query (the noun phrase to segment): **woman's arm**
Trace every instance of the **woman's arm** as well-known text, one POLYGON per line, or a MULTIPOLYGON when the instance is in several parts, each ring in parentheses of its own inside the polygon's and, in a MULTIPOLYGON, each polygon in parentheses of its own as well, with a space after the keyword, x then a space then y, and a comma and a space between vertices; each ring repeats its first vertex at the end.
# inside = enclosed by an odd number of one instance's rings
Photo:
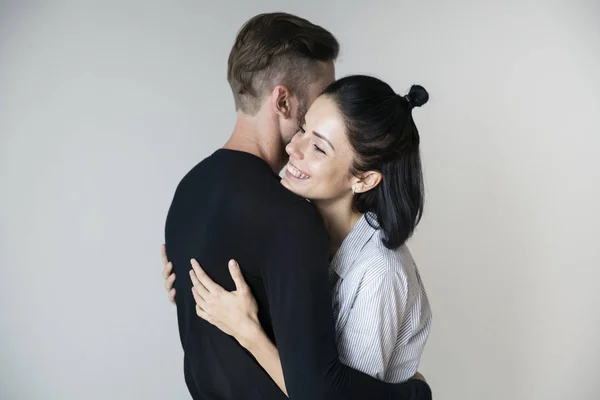
POLYGON ((259 330, 254 333, 249 332, 248 338, 242 340, 238 339, 241 345, 249 351, 254 356, 257 361, 269 375, 287 397, 288 395, 285 384, 279 353, 275 345, 270 340, 258 324, 259 330))
POLYGON ((229 270, 236 287, 236 291, 228 292, 216 283, 205 273, 196 260, 191 260, 192 268, 190 275, 193 285, 192 291, 196 304, 196 311, 198 316, 235 338, 242 346, 248 350, 284 393, 287 394, 280 358, 277 348, 270 340, 263 330, 257 317, 258 309, 256 302, 249 288, 244 279, 238 264, 232 259, 229 263, 229 270))

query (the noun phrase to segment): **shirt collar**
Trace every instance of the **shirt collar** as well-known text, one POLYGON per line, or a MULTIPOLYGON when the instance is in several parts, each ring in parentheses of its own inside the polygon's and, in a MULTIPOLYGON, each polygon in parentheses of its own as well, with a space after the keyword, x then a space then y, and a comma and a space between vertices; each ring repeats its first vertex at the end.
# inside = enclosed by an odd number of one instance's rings
POLYGON ((340 247, 334 256, 331 263, 331 269, 343 279, 350 270, 357 257, 368 242, 379 228, 375 214, 374 213, 363 214, 355 224, 352 230, 342 243, 340 247))

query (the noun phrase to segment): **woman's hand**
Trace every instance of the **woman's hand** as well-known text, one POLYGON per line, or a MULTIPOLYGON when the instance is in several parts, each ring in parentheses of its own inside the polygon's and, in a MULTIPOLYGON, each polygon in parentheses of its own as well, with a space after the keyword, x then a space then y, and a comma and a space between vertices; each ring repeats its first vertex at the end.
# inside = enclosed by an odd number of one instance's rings
POLYGON ((425 378, 422 374, 417 371, 413 377, 409 379, 414 379, 424 381, 422 382, 427 382, 425 378))
POLYGON ((175 296, 176 292, 173 287, 175 278, 175 274, 172 271, 173 266, 171 262, 169 262, 167 256, 165 243, 161 247, 161 251, 162 261, 164 266, 163 271, 163 277, 165 281, 165 287, 168 293, 168 299, 175 305, 175 296))
POLYGON ((191 260, 192 268, 190 275, 193 285, 192 291, 196 304, 196 311, 199 316, 224 332, 234 337, 242 346, 248 350, 271 377, 283 392, 287 395, 286 387, 279 355, 277 349, 264 332, 257 318, 258 310, 257 304, 249 288, 244 279, 238 264, 233 259, 229 263, 229 270, 237 289, 230 293, 210 279, 195 260, 191 260))
POLYGON ((236 287, 236 291, 228 292, 213 281, 204 271, 195 259, 191 259, 192 268, 190 275, 193 285, 192 291, 196 304, 196 311, 198 316, 235 338, 243 347, 248 348, 256 341, 258 337, 264 334, 257 317, 258 311, 257 303, 244 279, 239 266, 235 260, 229 261, 229 270, 236 287))

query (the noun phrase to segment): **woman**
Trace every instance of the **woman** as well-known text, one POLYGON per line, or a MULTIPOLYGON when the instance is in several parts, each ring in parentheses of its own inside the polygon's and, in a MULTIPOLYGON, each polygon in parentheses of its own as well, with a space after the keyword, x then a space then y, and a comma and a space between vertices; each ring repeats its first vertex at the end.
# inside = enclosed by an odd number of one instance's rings
MULTIPOLYGON (((417 268, 405 243, 412 234, 422 215, 424 191, 419 150, 419 135, 412 116, 412 109, 427 103, 428 93, 420 86, 413 86, 407 96, 397 95, 390 86, 376 78, 365 76, 349 76, 332 83, 313 104, 307 112, 304 124, 286 148, 290 160, 281 183, 291 191, 312 201, 323 217, 329 236, 331 263, 330 273, 338 347, 341 362, 387 382, 402 382, 415 375, 431 325, 431 311, 417 268)), ((193 259, 191 275, 198 315, 237 339, 258 361, 285 393, 285 384, 276 347, 263 332, 258 321, 256 304, 236 263, 232 260, 229 268, 238 290, 229 293, 211 280, 193 259)), ((175 278, 165 257, 164 277, 171 301, 175 294, 172 288, 175 278)))

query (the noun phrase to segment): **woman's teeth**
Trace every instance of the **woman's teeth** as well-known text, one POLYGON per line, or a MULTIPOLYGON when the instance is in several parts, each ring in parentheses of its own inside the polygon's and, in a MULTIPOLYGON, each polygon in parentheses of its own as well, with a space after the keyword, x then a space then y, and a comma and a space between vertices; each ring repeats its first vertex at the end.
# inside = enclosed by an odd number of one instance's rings
POLYGON ((303 173, 292 165, 290 164, 288 164, 287 171, 293 176, 299 179, 307 179, 310 177, 309 176, 303 173))

